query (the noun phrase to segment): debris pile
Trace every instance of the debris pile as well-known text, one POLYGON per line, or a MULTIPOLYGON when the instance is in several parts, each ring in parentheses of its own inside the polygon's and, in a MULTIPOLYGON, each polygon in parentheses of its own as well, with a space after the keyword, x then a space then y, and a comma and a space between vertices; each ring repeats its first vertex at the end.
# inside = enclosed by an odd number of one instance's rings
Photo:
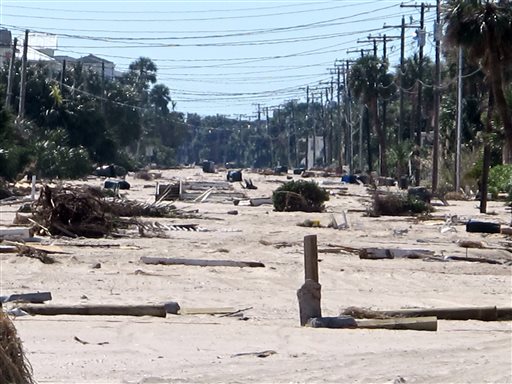
POLYGON ((40 198, 35 202, 34 213, 34 219, 49 235, 63 235, 73 237, 80 237, 97 238, 113 234, 119 229, 139 224, 136 219, 121 219, 125 217, 145 216, 150 217, 178 217, 182 218, 189 217, 172 205, 166 204, 145 204, 127 200, 115 199, 105 197, 102 191, 93 187, 53 188, 46 186, 41 191, 40 198))

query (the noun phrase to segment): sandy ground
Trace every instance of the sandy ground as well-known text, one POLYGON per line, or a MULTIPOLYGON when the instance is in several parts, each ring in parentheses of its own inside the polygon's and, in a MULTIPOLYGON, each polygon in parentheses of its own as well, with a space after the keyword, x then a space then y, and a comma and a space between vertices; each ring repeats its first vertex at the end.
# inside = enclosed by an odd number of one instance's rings
MULTIPOLYGON (((303 237, 316 233, 320 250, 332 245, 432 249, 438 254, 464 256, 467 251, 456 244, 458 240, 481 240, 492 246, 503 246, 506 236, 466 233, 464 224, 455 225, 456 232, 440 233, 445 215, 457 215, 463 219, 476 218, 509 224, 511 219, 503 203, 490 202, 488 211, 494 215, 480 215, 475 201, 452 201, 448 207, 438 207, 434 215, 442 219, 418 222, 406 217, 367 218, 362 211, 370 200, 364 187, 350 185, 347 195, 332 195, 325 213, 274 213, 272 206, 234 206, 232 201, 212 198, 203 203, 177 202, 179 208, 199 211, 199 219, 158 219, 163 223, 195 223, 208 231, 201 232, 170 231, 167 238, 142 238, 136 235, 120 239, 45 239, 45 243, 61 245, 67 253, 54 256, 59 263, 47 265, 34 259, 8 254, 0 255, 0 295, 51 290, 54 304, 140 304, 176 301, 183 307, 232 307, 243 310, 245 319, 207 315, 169 315, 165 318, 78 316, 22 316, 14 320, 38 383, 403 383, 512 383, 512 322, 449 321, 440 320, 437 332, 394 330, 331 330, 300 327, 296 291, 304 281, 303 237), (139 260, 141 256, 244 260, 264 262, 266 268, 242 268, 144 265, 139 260), (306 219, 318 220, 326 227, 333 213, 338 218, 343 210, 348 211, 349 229, 307 228, 296 225, 306 219), (265 358, 237 353, 266 351, 278 352, 265 358), (92 264, 100 262, 101 269, 92 269, 92 264), (119 247, 96 247, 114 243, 119 247), (72 246, 77 243, 92 245, 88 247, 72 246), (227 214, 236 208, 238 215, 227 214), (74 337, 89 343, 79 343, 74 337)), ((319 253, 323 316, 334 316, 347 306, 393 309, 417 307, 511 306, 512 291, 511 266, 461 262, 428 262, 420 260, 360 260, 356 254, 340 253, 319 253)), ((245 191, 236 183, 233 187, 251 197, 266 197, 285 180, 286 176, 265 176, 245 173, 259 189, 245 191)), ((225 181, 225 173, 205 174, 197 168, 164 171, 160 182, 176 179, 225 181)), ((153 201, 154 183, 127 176, 133 188, 125 193, 130 200, 153 201)), ((495 249, 485 250, 469 249, 469 256, 512 259, 510 252, 495 249)), ((10 224, 18 206, 0 206, 0 225, 10 224)), ((89 184, 101 186, 100 179, 90 179, 89 184)))

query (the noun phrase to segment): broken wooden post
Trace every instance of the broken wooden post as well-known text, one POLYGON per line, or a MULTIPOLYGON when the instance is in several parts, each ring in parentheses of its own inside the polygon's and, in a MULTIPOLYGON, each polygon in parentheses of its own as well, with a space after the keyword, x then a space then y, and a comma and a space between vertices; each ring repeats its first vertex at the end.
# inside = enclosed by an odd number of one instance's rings
POLYGON ((304 255, 305 277, 305 281, 310 279, 317 283, 319 282, 318 271, 318 258, 317 239, 317 235, 309 235, 304 237, 304 255))
POLYGON ((299 304, 300 320, 301 326, 305 326, 310 318, 314 318, 321 317, 321 285, 319 284, 318 269, 318 260, 317 239, 316 235, 309 235, 304 237, 304 256, 305 282, 297 292, 299 304))
POLYGON ((321 285, 318 283, 310 279, 307 279, 300 289, 297 291, 297 295, 299 303, 300 319, 301 326, 305 326, 310 319, 315 318, 321 318, 321 285))
POLYGON ((86 315, 109 316, 145 316, 166 317, 166 308, 164 304, 158 305, 78 305, 74 306, 56 305, 23 305, 18 308, 32 315, 86 315))

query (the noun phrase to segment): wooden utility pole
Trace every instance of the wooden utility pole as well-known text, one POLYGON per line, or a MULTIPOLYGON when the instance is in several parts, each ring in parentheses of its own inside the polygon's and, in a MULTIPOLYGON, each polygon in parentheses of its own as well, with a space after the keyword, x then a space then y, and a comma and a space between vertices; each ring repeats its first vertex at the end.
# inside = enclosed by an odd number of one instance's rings
POLYGON ((26 85, 27 60, 28 42, 29 31, 28 28, 25 32, 25 37, 24 41, 22 61, 21 76, 20 93, 20 97, 18 115, 19 120, 24 118, 25 110, 26 85))
POLYGON ((65 80, 66 64, 66 60, 63 60, 62 65, 60 80, 60 87, 61 93, 63 89, 63 85, 65 80))
POLYGON ((435 62, 434 95, 434 127, 433 154, 432 158, 433 162, 432 175, 432 192, 436 192, 438 185, 439 163, 439 124, 440 106, 441 92, 440 88, 441 80, 440 53, 442 32, 441 21, 441 0, 436 0, 436 14, 435 37, 436 44, 435 45, 435 62))
POLYGON ((14 80, 15 68, 16 51, 17 43, 17 38, 14 38, 12 48, 10 62, 9 61, 8 80, 7 86, 6 99, 5 104, 6 108, 10 108, 11 107, 12 99, 12 89, 14 80))

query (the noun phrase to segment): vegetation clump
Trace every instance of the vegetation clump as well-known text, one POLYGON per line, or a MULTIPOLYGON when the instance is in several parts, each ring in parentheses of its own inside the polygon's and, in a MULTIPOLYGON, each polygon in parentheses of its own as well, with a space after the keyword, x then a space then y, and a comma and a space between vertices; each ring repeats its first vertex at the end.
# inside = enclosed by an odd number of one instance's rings
POLYGON ((508 195, 507 200, 512 201, 512 167, 511 163, 506 165, 498 165, 490 169, 489 176, 489 184, 488 191, 492 194, 493 198, 497 197, 499 193, 507 193, 508 195))
POLYGON ((273 202, 274 208, 278 211, 294 211, 317 212, 322 212, 324 209, 324 202, 329 200, 329 196, 328 192, 313 181, 306 181, 301 180, 297 181, 291 181, 284 184, 275 191, 273 193, 273 202))
POLYGON ((400 194, 379 194, 375 193, 373 197, 373 202, 370 211, 370 216, 399 216, 413 214, 424 214, 432 212, 433 210, 432 206, 428 203, 410 195, 408 196, 400 194))
POLYGON ((10 383, 31 384, 35 382, 32 377, 32 369, 24 353, 21 341, 17 335, 16 329, 12 322, 5 312, 0 307, 0 383, 10 383))

